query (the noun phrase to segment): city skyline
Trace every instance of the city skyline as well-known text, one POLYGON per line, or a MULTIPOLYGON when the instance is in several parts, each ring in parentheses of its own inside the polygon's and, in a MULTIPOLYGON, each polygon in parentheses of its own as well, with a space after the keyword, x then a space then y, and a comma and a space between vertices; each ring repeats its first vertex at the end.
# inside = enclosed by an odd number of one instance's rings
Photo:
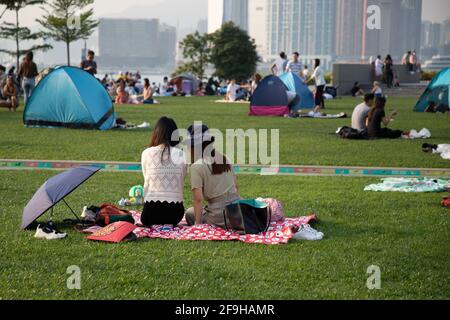
MULTIPOLYGON (((208 14, 208 10, 207 6, 208 0, 190 0, 189 4, 183 0, 170 0, 175 6, 168 7, 164 4, 168 0, 129 0, 125 2, 114 0, 96 0, 93 6, 96 18, 120 17, 127 18, 158 18, 163 22, 176 26, 178 20, 180 24, 180 28, 196 28, 198 21, 207 18, 208 14), (173 7, 179 8, 174 12, 173 7), (154 9, 147 12, 145 9, 154 9), (111 6, 111 2, 114 2, 114 6, 111 6), (145 10, 135 10, 140 8, 145 10)), ((422 20, 440 23, 450 18, 450 1, 446 0, 423 0, 422 15, 422 20)), ((22 24, 25 26, 31 26, 36 25, 35 20, 42 12, 39 6, 32 6, 21 11, 22 24)), ((14 21, 14 14, 11 12, 6 12, 1 21, 14 21)), ((362 2, 364 0, 357 0, 362 2)))
MULTIPOLYGON (((219 28, 224 21, 234 21, 243 29, 247 30, 251 37, 255 39, 260 55, 266 58, 274 57, 281 51, 291 52, 300 51, 305 57, 319 56, 329 63, 334 55, 344 57, 360 57, 377 54, 379 52, 390 52, 398 57, 405 48, 421 48, 420 38, 413 35, 419 33, 420 26, 412 28, 404 23, 399 25, 403 34, 410 32, 408 37, 397 37, 393 34, 368 31, 366 35, 361 34, 362 3, 386 3, 390 1, 368 0, 303 0, 299 2, 294 0, 270 0, 266 1, 256 0, 191 0, 200 6, 187 5, 185 0, 174 0, 170 2, 180 9, 175 12, 168 8, 164 0, 152 0, 148 1, 130 0, 125 4, 119 3, 115 6, 105 6, 105 0, 97 0, 93 6, 96 15, 99 19, 110 18, 143 19, 151 20, 157 18, 159 22, 174 27, 177 41, 181 41, 185 34, 198 30, 211 32, 219 28), (275 15, 277 20, 267 20, 267 15, 275 15), (177 14, 177 12, 190 13, 194 6, 195 14, 177 14), (264 3, 271 3, 266 9, 264 3), (211 10, 216 11, 215 15, 211 15, 211 10), (301 19, 291 14, 301 15, 301 19), (279 6, 274 9, 275 2, 279 6), (369 42, 372 46, 365 44, 369 42)), ((449 19, 450 1, 432 0, 424 0, 421 12, 422 21, 432 21, 449 19)), ((49 61, 49 63, 63 63, 64 49, 61 43, 50 42, 55 48, 45 53, 38 53, 37 59, 49 61)), ((31 25, 33 29, 38 29, 28 17, 31 13, 36 18, 40 6, 35 6, 21 11, 21 24, 31 25)), ((390 24, 395 23, 396 15, 401 15, 399 9, 392 8, 382 15, 392 17, 386 20, 387 29, 391 29, 390 24)), ((97 30, 88 40, 87 44, 90 49, 99 50, 100 43, 97 30)), ((73 56, 78 57, 84 44, 82 40, 72 44, 71 52, 73 56)), ((419 3, 415 0, 394 1, 395 5, 402 6, 413 2, 419 3)), ((417 9, 415 15, 408 18, 418 20, 417 9)), ((9 20, 11 13, 6 13, 4 19, 9 20)), ((429 36, 430 32, 422 32, 422 37, 429 36)), ((11 42, 6 46, 13 46, 11 42)))

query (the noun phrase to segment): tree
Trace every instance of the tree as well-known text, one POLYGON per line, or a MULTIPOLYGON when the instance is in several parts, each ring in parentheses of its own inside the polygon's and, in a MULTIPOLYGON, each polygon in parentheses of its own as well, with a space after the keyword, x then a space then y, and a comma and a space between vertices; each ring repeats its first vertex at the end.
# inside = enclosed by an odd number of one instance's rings
POLYGON ((67 60, 67 64, 70 65, 70 44, 78 40, 86 39, 92 34, 99 23, 98 21, 93 19, 93 9, 91 8, 83 12, 80 11, 93 4, 95 0, 53 0, 48 3, 48 7, 41 8, 46 12, 41 19, 37 19, 37 22, 42 26, 44 30, 43 32, 46 38, 51 38, 58 42, 66 42, 67 60))
POLYGON ((200 79, 204 78, 205 71, 206 65, 210 62, 211 44, 211 38, 208 34, 200 35, 197 30, 195 33, 187 35, 180 43, 180 49, 182 50, 184 59, 188 59, 188 61, 179 66, 175 72, 177 74, 185 72, 193 73, 195 75, 200 79))
POLYGON ((34 33, 27 27, 21 27, 19 21, 19 11, 28 6, 44 3, 44 1, 40 0, 0 0, 0 4, 5 6, 3 13, 7 10, 15 12, 15 23, 5 22, 0 26, 0 38, 7 39, 14 41, 16 45, 16 50, 9 50, 0 48, 0 51, 16 58, 16 68, 19 69, 20 61, 20 57, 29 51, 47 50, 53 47, 47 44, 38 45, 34 45, 25 49, 21 49, 20 44, 23 41, 30 41, 40 39, 44 36, 40 32, 34 33))
POLYGON ((247 33, 239 28, 232 22, 227 22, 218 30, 212 36, 213 47, 211 51, 211 61, 214 65, 216 70, 215 75, 224 79, 233 79, 240 81, 250 78, 256 71, 257 64, 260 60, 256 50, 256 46, 254 40, 249 37, 247 33))

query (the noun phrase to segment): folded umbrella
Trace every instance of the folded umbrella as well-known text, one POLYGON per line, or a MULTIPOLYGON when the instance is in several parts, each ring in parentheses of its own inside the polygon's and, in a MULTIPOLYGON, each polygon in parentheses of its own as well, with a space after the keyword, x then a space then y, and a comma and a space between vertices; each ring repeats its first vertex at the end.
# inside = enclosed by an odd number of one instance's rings
POLYGON ((81 166, 61 173, 47 180, 36 192, 32 198, 25 207, 23 212, 21 228, 25 229, 37 219, 61 201, 63 201, 69 208, 73 214, 75 214, 64 199, 67 196, 76 189, 93 175, 101 169, 99 167, 81 166))

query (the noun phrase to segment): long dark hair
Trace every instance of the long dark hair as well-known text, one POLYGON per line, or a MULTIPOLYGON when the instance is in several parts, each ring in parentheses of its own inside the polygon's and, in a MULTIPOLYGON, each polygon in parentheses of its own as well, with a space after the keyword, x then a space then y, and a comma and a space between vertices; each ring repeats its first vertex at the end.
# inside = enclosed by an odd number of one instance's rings
POLYGON ((149 86, 150 88, 150 82, 148 78, 145 78, 144 81, 144 87, 148 88, 149 86))
POLYGON ((386 98, 384 97, 377 97, 375 100, 374 106, 372 108, 369 113, 368 118, 369 122, 371 121, 376 110, 384 110, 384 109, 386 102, 386 98))
POLYGON ((321 62, 321 60, 319 59, 315 59, 314 62, 315 60, 314 64, 314 68, 316 68, 320 66, 321 62))
POLYGON ((155 147, 160 145, 164 145, 164 149, 161 156, 161 161, 163 161, 163 157, 165 152, 167 151, 170 158, 170 147, 173 147, 179 144, 179 140, 177 141, 172 141, 172 136, 174 132, 178 130, 178 128, 174 120, 170 118, 166 117, 161 117, 157 122, 153 131, 149 146, 150 147, 155 147))
MULTIPOLYGON (((209 153, 214 160, 211 166, 211 171, 212 175, 220 175, 227 172, 231 172, 232 168, 226 156, 222 155, 222 159, 220 159, 220 163, 216 163, 216 152, 213 144, 215 139, 212 135, 207 141, 203 141, 202 144, 201 155, 197 154, 196 147, 194 141, 192 142, 191 147, 191 163, 195 163, 197 159, 194 158, 201 156, 203 160, 205 156, 205 151, 209 152, 209 153)), ((191 136, 195 136, 195 131, 199 129, 193 128, 195 126, 189 126, 188 131, 191 136)), ((209 130, 206 125, 202 125, 201 129, 202 137, 209 130)))
MULTIPOLYGON (((211 157, 213 157, 214 161, 211 165, 211 171, 212 175, 220 175, 224 173, 232 171, 232 168, 226 156, 222 155, 221 163, 217 163, 216 160, 216 152, 212 145, 214 141, 214 137, 212 137, 212 141, 204 142, 202 145, 202 157, 203 157, 206 149, 210 150, 211 157)), ((195 151, 193 150, 195 146, 191 146, 191 160, 193 164, 195 162, 194 155, 195 151)))

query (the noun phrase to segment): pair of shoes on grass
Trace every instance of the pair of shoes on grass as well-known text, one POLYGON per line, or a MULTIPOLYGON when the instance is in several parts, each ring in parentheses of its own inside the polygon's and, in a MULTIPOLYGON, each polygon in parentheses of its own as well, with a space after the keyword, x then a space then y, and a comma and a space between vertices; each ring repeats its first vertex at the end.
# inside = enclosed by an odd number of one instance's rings
POLYGON ((318 231, 314 229, 308 224, 300 226, 299 230, 293 235, 293 239, 298 240, 316 241, 321 240, 323 239, 324 235, 323 233, 318 231))
POLYGON ((54 240, 62 239, 66 237, 68 235, 65 233, 63 233, 57 230, 53 222, 51 221, 41 227, 41 225, 38 225, 36 232, 34 236, 34 237, 39 239, 54 240))

